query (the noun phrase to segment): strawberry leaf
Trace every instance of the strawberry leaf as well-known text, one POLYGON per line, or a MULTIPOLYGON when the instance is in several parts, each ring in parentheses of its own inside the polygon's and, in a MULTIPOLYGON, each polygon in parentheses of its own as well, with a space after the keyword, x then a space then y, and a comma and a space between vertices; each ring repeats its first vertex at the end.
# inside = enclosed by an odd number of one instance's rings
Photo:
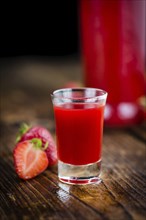
POLYGON ((16 143, 18 143, 23 135, 32 127, 29 126, 25 123, 23 123, 20 128, 19 131, 19 132, 16 137, 16 143))

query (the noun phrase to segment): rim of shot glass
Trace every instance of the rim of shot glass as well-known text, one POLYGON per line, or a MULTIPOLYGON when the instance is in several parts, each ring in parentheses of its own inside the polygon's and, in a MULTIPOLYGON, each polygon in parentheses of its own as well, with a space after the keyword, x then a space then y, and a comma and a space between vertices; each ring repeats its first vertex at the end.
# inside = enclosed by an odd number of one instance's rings
POLYGON ((72 88, 65 88, 54 90, 52 94, 51 95, 52 98, 56 98, 64 100, 75 100, 73 101, 79 100, 79 99, 84 101, 84 100, 88 101, 87 100, 91 102, 93 101, 94 102, 95 100, 99 100, 106 99, 108 94, 106 91, 98 88, 86 87, 76 87, 72 88), (89 91, 93 91, 97 92, 96 94, 89 97, 84 96, 82 97, 64 97, 63 94, 67 92, 69 93, 70 92, 78 92, 76 91, 81 92, 86 90, 89 91), (59 94, 61 94, 62 92, 62 96, 59 96, 59 94), (97 94, 97 93, 101 93, 102 94, 97 94))

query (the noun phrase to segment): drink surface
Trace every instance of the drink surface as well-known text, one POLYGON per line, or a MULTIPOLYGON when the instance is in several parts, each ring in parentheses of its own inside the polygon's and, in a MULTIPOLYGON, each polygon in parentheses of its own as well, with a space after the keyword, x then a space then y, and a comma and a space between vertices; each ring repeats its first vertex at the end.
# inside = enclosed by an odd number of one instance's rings
POLYGON ((102 131, 103 133, 103 121, 104 107, 103 105, 88 103, 81 104, 79 103, 68 103, 53 107, 54 109, 56 124, 57 144, 58 152, 58 157, 62 162, 74 165, 83 165, 96 162, 101 159, 102 131))

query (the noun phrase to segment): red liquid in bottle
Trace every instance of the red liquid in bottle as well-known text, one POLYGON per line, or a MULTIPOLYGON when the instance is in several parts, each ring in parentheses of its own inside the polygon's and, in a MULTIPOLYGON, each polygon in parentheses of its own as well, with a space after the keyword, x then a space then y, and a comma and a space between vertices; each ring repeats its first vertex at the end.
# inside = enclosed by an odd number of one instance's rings
POLYGON ((84 69, 85 86, 90 87, 105 89, 108 93, 107 105, 105 111, 105 124, 110 125, 128 125, 138 123, 142 121, 144 116, 143 112, 139 104, 139 98, 144 95, 144 63, 145 33, 144 35, 145 2, 143 1, 131 0, 133 1, 125 0, 81 0, 81 33, 84 69))
POLYGON ((101 159, 101 153, 103 126, 103 122, 104 106, 100 106, 97 104, 93 104, 64 104, 59 106, 55 106, 54 108, 56 123, 57 144, 58 152, 58 157, 62 162, 74 165, 83 165, 92 163, 96 162, 101 159))

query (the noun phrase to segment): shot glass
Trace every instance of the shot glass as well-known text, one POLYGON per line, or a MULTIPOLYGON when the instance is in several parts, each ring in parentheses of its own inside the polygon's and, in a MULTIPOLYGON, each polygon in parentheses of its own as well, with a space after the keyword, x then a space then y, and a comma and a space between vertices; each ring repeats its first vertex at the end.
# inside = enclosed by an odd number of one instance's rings
POLYGON ((52 100, 54 109, 54 113, 56 125, 57 151, 58 155, 58 176, 60 181, 71 184, 80 184, 99 183, 100 181, 101 162, 102 144, 103 132, 104 110, 105 105, 107 96, 107 92, 99 89, 93 88, 68 88, 54 91, 52 95, 52 100))

